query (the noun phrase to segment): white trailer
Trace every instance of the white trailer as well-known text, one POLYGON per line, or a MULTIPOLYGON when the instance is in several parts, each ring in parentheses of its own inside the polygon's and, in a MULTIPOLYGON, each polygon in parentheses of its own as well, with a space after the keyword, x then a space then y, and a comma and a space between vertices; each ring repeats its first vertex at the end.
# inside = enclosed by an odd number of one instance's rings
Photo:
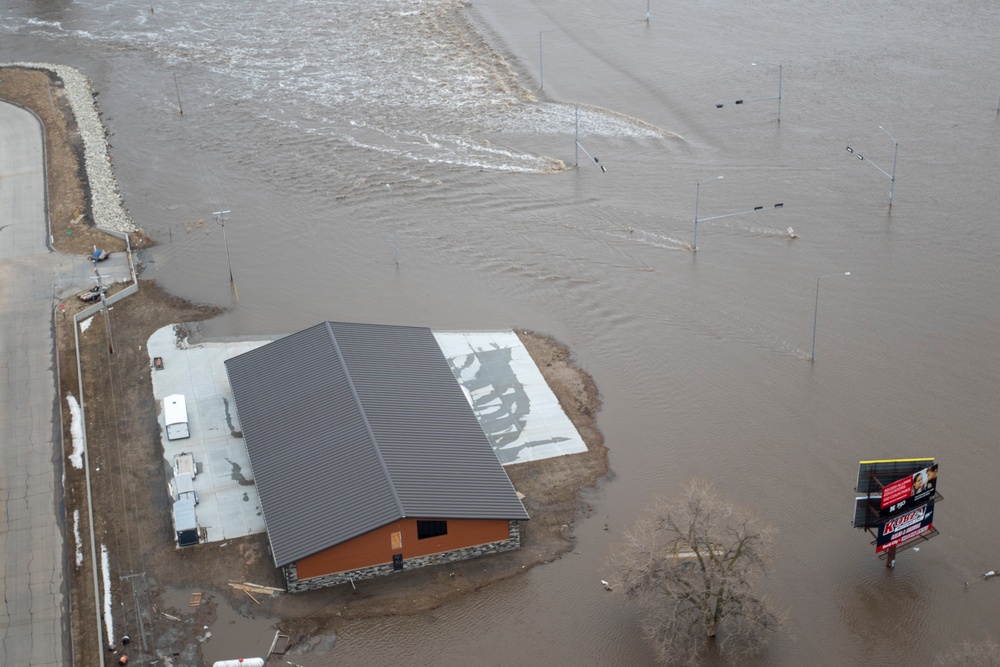
POLYGON ((193 484, 193 476, 189 473, 181 473, 173 478, 171 485, 171 492, 175 501, 187 498, 193 501, 196 506, 199 502, 199 500, 193 484))
POLYGON ((175 477, 184 474, 189 474, 193 480, 197 475, 197 466, 192 453, 187 452, 183 452, 174 456, 174 464, 173 469, 175 477))
POLYGON ((176 440, 190 437, 188 419, 186 407, 185 396, 181 394, 175 394, 163 398, 163 411, 167 437, 168 440, 176 440))

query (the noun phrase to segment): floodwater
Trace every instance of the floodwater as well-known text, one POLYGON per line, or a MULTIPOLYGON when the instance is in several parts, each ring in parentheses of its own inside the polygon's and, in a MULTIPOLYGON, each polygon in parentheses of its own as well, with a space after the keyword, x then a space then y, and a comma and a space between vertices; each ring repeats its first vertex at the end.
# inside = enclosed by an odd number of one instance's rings
POLYGON ((557 562, 418 617, 341 624, 333 649, 295 658, 304 665, 652 664, 633 611, 600 586, 610 549, 654 496, 674 494, 692 477, 708 478, 729 499, 755 508, 781 530, 767 588, 790 610, 789 634, 780 636, 760 664, 899 664, 996 633, 994 582, 964 583, 999 564, 1000 542, 995 529, 998 403, 1000 396, 1000 226, 997 218, 1000 128, 996 35, 1000 33, 1000 4, 990 2, 652 1, 650 22, 641 1, 483 0, 257 3, 9 0, 0 12, 0 60, 57 62, 79 67, 94 80, 123 193, 132 216, 159 242, 149 271, 178 295, 223 306, 233 302, 223 234, 211 213, 227 209, 225 232, 239 299, 210 334, 290 333, 324 319, 421 325, 440 330, 524 327, 547 332, 570 345, 603 392, 601 420, 616 477, 592 495, 593 515, 577 524, 575 550, 557 562), (894 572, 876 560, 870 538, 849 527, 857 464, 863 458, 935 456, 940 463, 939 537, 900 556, 894 572), (892 208, 889 198, 895 139, 899 142, 892 208), (691 252, 698 188, 697 252, 691 252))

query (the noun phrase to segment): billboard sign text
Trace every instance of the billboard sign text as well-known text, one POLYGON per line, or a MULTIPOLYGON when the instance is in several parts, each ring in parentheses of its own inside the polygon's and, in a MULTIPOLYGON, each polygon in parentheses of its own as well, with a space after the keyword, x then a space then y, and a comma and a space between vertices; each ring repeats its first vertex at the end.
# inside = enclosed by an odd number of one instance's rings
POLYGON ((880 517, 885 517, 933 498, 936 491, 936 484, 938 465, 935 464, 888 484, 882 490, 880 509, 880 517))
POLYGON ((876 543, 876 553, 879 553, 923 534, 931 530, 934 508, 934 503, 927 503, 895 516, 880 523, 876 543))

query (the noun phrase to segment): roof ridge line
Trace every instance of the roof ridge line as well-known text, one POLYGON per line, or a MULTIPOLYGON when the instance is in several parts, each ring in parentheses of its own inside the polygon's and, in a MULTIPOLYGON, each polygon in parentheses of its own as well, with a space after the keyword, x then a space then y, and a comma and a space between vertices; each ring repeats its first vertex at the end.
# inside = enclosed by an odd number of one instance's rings
POLYGON ((406 515, 395 487, 394 481, 383 458, 381 449, 373 432, 367 415, 364 409, 350 373, 347 367, 330 321, 326 319, 323 323, 332 342, 340 364, 343 370, 355 404, 359 411, 367 433, 371 442, 381 469, 388 483, 389 488, 400 516, 405 517, 406 515))

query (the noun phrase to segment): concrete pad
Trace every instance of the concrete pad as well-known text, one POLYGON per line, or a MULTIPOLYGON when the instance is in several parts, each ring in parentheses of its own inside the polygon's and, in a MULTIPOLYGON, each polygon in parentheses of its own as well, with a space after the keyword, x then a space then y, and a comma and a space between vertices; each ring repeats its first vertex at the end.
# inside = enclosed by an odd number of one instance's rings
POLYGON ((155 332, 148 341, 154 398, 160 403, 159 415, 166 464, 172 469, 175 455, 192 453, 199 473, 192 482, 199 501, 195 509, 197 520, 207 541, 219 541, 266 531, 249 461, 235 410, 235 404, 225 371, 224 360, 265 344, 270 341, 203 342, 193 346, 178 338, 175 325, 170 325, 155 332), (174 393, 185 394, 191 437, 179 440, 166 440, 161 399, 174 393), (163 359, 163 370, 156 370, 152 365, 156 356, 163 359))
POLYGON ((569 419, 520 340, 513 331, 489 332, 433 332, 460 385, 464 387, 471 406, 503 465, 532 461, 586 451, 585 443, 569 419))

